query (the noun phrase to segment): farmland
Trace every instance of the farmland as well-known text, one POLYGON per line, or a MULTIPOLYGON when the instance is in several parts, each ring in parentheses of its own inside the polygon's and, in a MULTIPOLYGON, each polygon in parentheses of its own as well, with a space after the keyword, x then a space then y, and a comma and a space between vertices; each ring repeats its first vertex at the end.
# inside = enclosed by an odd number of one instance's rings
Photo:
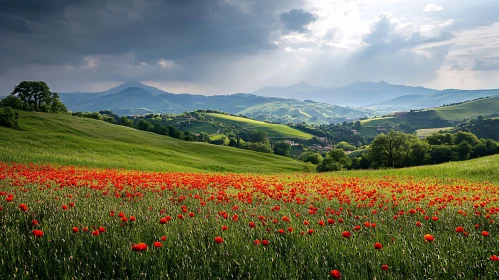
POLYGON ((269 137, 281 139, 292 138, 309 139, 313 137, 313 135, 301 131, 285 125, 279 124, 273 124, 235 116, 221 114, 215 113, 206 113, 204 114, 207 118, 211 118, 218 121, 226 123, 246 129, 264 131, 266 131, 269 137))
POLYGON ((274 175, 241 174, 163 173, 26 164, 0 163, 0 219, 2 227, 0 259, 4 260, 0 274, 1 278, 128 278, 223 279, 232 278, 277 279, 329 279, 421 279, 464 278, 497 279, 497 237, 498 187, 492 183, 430 177, 386 176, 358 176, 354 173, 333 175, 298 174, 274 175))

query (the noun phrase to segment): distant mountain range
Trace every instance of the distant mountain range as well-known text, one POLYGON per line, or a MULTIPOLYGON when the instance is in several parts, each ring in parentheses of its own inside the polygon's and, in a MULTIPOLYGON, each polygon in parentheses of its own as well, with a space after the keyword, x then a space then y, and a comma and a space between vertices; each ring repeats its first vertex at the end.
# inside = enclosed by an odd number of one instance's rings
POLYGON ((223 111, 233 114, 243 114, 254 119, 284 123, 289 122, 304 122, 318 124, 350 120, 393 112, 429 108, 480 98, 499 95, 499 89, 483 90, 438 90, 400 85, 394 85, 384 82, 356 82, 344 87, 334 88, 327 88, 315 87, 304 82, 288 87, 265 87, 251 94, 241 93, 229 95, 218 95, 210 96, 187 94, 174 94, 137 82, 128 82, 103 92, 91 93, 60 93, 61 99, 71 111, 90 111, 111 110, 121 115, 130 115, 152 113, 179 113, 202 109, 209 109, 223 111))
POLYGON ((359 107, 370 108, 379 112, 402 111, 413 109, 421 109, 441 106, 447 104, 456 103, 483 97, 493 96, 499 94, 499 89, 483 90, 458 90, 454 89, 442 90, 438 90, 421 87, 415 87, 400 85, 393 85, 382 81, 380 82, 356 82, 346 86, 337 88, 324 88, 312 86, 304 82, 288 87, 265 87, 252 93, 261 96, 277 96, 302 100, 307 99, 330 104, 341 106, 359 107))
POLYGON ((258 96, 253 94, 246 94, 218 95, 210 96, 187 94, 174 94, 136 82, 128 82, 106 91, 94 93, 60 93, 61 100, 71 111, 90 111, 111 110, 120 115, 130 115, 152 113, 179 113, 202 109, 209 109, 223 111, 233 114, 242 114, 259 120, 274 121, 283 123, 287 122, 328 123, 367 117, 372 115, 369 110, 359 110, 332 105, 309 101, 302 101, 294 99, 258 96))

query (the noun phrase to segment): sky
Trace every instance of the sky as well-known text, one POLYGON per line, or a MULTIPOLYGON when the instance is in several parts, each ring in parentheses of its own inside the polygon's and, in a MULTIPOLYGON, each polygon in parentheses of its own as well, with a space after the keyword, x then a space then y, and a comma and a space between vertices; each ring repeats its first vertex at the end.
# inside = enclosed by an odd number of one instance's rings
POLYGON ((105 90, 127 81, 139 81, 170 92, 213 95, 255 91, 264 86, 289 86, 303 81, 318 87, 338 87, 357 81, 385 81, 391 83, 442 89, 449 88, 470 89, 499 88, 499 1, 493 0, 209 0, 0 0, 0 95, 6 95, 22 80, 45 80, 54 92, 92 92, 105 90))

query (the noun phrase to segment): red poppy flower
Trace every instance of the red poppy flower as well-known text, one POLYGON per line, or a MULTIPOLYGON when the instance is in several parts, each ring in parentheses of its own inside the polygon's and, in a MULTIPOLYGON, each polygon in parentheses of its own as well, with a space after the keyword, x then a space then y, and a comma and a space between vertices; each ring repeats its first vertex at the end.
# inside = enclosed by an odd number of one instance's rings
POLYGON ((342 234, 343 237, 346 238, 350 238, 351 234, 349 231, 344 231, 342 234))
POLYGON ((486 237, 490 236, 489 232, 487 231, 482 231, 482 236, 486 237))
POLYGON ((277 231, 281 234, 284 234, 285 232, 285 230, 284 229, 280 229, 277 231))
POLYGON ((314 232, 314 230, 313 229, 309 229, 308 232, 308 234, 313 234, 314 232))
POLYGON ((317 223, 321 226, 324 226, 325 224, 326 223, 322 220, 321 220, 317 223))
POLYGON ((130 216, 130 221, 136 221, 136 217, 132 216, 130 216))
POLYGON ((118 215, 118 217, 122 218, 123 217, 126 215, 122 212, 119 212, 118 215))
POLYGON ((382 265, 381 269, 385 271, 389 270, 389 266, 385 264, 383 265, 382 265))
POLYGON ((162 236, 161 239, 163 241, 164 241, 168 238, 166 236, 162 236))
POLYGON ((94 230, 93 232, 92 230, 92 235, 96 236, 100 235, 100 231, 98 230, 94 230))
POLYGON ((374 248, 379 250, 380 249, 384 248, 383 247, 381 243, 378 242, 374 244, 374 248))
POLYGON ((72 230, 75 234, 76 233, 79 231, 79 228, 77 227, 73 227, 72 230))
POLYGON ((140 243, 132 245, 132 251, 140 252, 143 251, 147 250, 147 244, 143 243, 140 243))
POLYGON ((334 224, 335 222, 335 220, 333 219, 329 219, 327 220, 328 224, 334 224))
POLYGON ((153 243, 154 247, 158 248, 162 247, 162 243, 160 242, 155 242, 153 243))
POLYGON ((341 275, 340 271, 336 270, 331 270, 330 274, 333 279, 341 279, 341 275))
POLYGON ((419 222, 416 222, 416 226, 420 227, 421 226, 421 222, 417 221, 419 222))
POLYGON ((76 204, 72 202, 70 203, 69 204, 70 207, 74 207, 75 205, 76 204))
POLYGON ((32 233, 35 237, 40 237, 44 236, 44 234, 42 230, 33 230, 32 233))
POLYGON ((37 226, 39 224, 37 220, 35 219, 33 219, 31 223, 33 226, 37 226))
POLYGON ((427 233, 424 237, 424 239, 428 242, 433 242, 435 239, 432 235, 428 234, 427 233))
POLYGON ((19 204, 19 209, 25 212, 28 211, 28 206, 25 204, 19 204))
POLYGON ((177 218, 180 219, 184 219, 184 216, 182 214, 178 214, 177 218))
POLYGON ((106 231, 105 227, 101 226, 100 226, 98 230, 102 233, 106 231))
POLYGON ((267 240, 262 240, 262 244, 265 246, 269 245, 269 241, 267 240))
POLYGON ((253 243, 255 244, 253 245, 260 245, 261 244, 260 240, 256 239, 256 241, 255 239, 253 243))
POLYGON ((292 232, 293 230, 293 228, 291 227, 289 227, 287 228, 288 232, 292 232))
POLYGON ((12 202, 13 201, 13 197, 12 196, 8 196, 6 199, 6 202, 12 202))
POLYGON ((224 231, 228 230, 228 226, 224 225, 223 227, 222 225, 222 230, 224 231))
POLYGON ((166 224, 168 222, 167 219, 168 218, 160 218, 159 222, 161 223, 159 224, 166 224))
POLYGON ((370 223, 369 222, 365 222, 364 225, 366 227, 370 227, 370 223))
POLYGON ((256 224, 254 222, 250 222, 249 225, 249 227, 254 228, 256 227, 256 224))
POLYGON ((65 210, 69 209, 68 208, 68 206, 64 204, 63 206, 62 204, 62 209, 65 210))
POLYGON ((492 255, 491 257, 490 255, 490 260, 495 261, 499 261, 499 257, 496 255, 492 255))
POLYGON ((461 226, 459 226, 455 228, 455 231, 459 233, 460 233, 464 232, 464 228, 461 226))
POLYGON ((215 243, 219 244, 224 242, 223 238, 219 236, 216 236, 214 240, 215 243))
POLYGON ((306 219, 303 223, 305 225, 309 225, 309 223, 306 219))

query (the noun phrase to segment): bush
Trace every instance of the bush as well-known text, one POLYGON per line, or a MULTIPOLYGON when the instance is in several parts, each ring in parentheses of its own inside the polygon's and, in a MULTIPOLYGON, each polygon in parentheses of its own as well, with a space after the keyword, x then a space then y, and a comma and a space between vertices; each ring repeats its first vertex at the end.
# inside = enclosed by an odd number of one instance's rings
POLYGON ((341 171, 342 169, 342 164, 338 163, 340 162, 333 161, 335 160, 329 157, 327 157, 318 165, 317 166, 317 172, 324 172, 337 171, 341 171))
POLYGON ((0 113, 0 126, 2 126, 10 128, 19 128, 19 124, 18 120, 19 120, 19 113, 9 107, 7 107, 2 111, 0 113))

